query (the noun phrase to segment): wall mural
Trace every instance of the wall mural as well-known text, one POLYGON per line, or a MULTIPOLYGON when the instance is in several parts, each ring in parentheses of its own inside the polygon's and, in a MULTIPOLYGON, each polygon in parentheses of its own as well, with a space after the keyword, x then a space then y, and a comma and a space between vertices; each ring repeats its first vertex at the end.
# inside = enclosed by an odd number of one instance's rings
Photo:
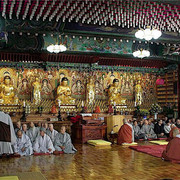
MULTIPOLYGON (((127 106, 130 108, 134 108, 135 102, 135 86, 138 79, 142 88, 142 108, 148 108, 152 103, 156 102, 156 91, 155 87, 156 79, 156 74, 147 73, 133 72, 134 73, 126 72, 101 72, 103 71, 85 72, 71 69, 52 69, 48 71, 44 71, 43 69, 24 69, 19 70, 12 68, 0 68, 0 81, 2 85, 5 76, 7 75, 11 77, 11 83, 17 90, 17 95, 21 102, 25 101, 23 100, 31 101, 32 91, 32 85, 35 81, 36 76, 41 84, 41 96, 43 100, 51 101, 52 103, 48 104, 51 106, 54 101, 56 97, 57 88, 61 81, 63 77, 67 77, 69 81, 68 80, 68 85, 71 89, 72 97, 76 99, 76 103, 80 108, 83 100, 85 103, 86 95, 86 86, 88 82, 89 76, 93 79, 95 90, 95 99, 94 106, 99 105, 104 111, 107 106, 108 98, 108 89, 112 83, 115 78, 119 79, 119 83, 120 91, 122 98, 127 98, 127 106)), ((47 107, 50 109, 52 107, 47 107)))
MULTIPOLYGON (((93 37, 89 37, 88 39, 85 37, 78 37, 68 36, 68 38, 64 38, 61 42, 65 43, 68 48, 68 51, 88 52, 104 53, 123 54, 132 54, 132 46, 133 42, 132 41, 128 41, 128 42, 124 40, 121 42, 118 40, 114 41, 114 39, 108 39, 96 38, 95 41, 93 37)), ((48 45, 52 44, 60 43, 61 40, 56 37, 53 37, 49 34, 48 34, 44 37, 44 49, 45 51, 48 45)))

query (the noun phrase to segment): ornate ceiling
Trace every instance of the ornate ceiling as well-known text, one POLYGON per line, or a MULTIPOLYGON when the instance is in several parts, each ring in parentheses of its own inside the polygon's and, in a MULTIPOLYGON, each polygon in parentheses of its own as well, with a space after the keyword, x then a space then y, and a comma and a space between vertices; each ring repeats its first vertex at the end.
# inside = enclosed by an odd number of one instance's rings
MULTIPOLYGON (((7 37, 8 41, 6 40, 7 44, 1 44, 1 51, 15 51, 22 52, 29 51, 37 53, 47 53, 46 50, 47 44, 57 41, 57 37, 60 34, 64 36, 64 41, 68 46, 68 50, 65 55, 71 59, 66 59, 67 62, 71 61, 72 63, 75 58, 70 58, 74 54, 80 53, 84 56, 102 57, 103 61, 103 64, 113 65, 118 64, 117 60, 130 59, 139 66, 137 62, 132 55, 133 50, 143 44, 143 46, 150 48, 152 56, 148 59, 150 63, 152 59, 156 59, 156 66, 159 66, 157 62, 161 60, 165 67, 167 62, 172 63, 179 63, 180 43, 180 0, 155 0, 151 1, 133 0, 132 1, 126 0, 96 0, 92 1, 86 0, 16 0, 2 0, 0 6, 0 11, 2 15, 0 29, 7 37), (161 30, 163 34, 161 38, 155 41, 148 42, 136 39, 134 35, 137 29, 144 28, 150 25, 161 30), (54 37, 54 40, 48 37, 54 37), (80 46, 76 46, 77 42, 80 46), (99 50, 95 47, 98 46, 99 50)), ((62 61, 62 55, 55 55, 59 57, 59 61, 62 61)), ((49 61, 52 61, 52 57, 51 59, 45 58, 49 61)), ((129 60, 127 63, 132 64, 129 60)))

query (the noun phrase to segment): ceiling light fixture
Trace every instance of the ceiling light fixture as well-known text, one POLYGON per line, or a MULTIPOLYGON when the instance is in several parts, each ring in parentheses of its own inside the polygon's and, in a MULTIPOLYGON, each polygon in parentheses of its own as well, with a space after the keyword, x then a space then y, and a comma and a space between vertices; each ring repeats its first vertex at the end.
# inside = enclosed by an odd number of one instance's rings
POLYGON ((145 30, 141 29, 139 30, 135 33, 135 37, 140 39, 144 39, 148 41, 152 39, 152 38, 157 39, 162 35, 162 32, 160 30, 152 28, 154 29, 150 30, 152 29, 148 26, 145 30))
POLYGON ((140 58, 149 57, 150 56, 150 52, 147 50, 139 49, 141 50, 138 50, 134 52, 133 51, 133 56, 136 57, 140 58))

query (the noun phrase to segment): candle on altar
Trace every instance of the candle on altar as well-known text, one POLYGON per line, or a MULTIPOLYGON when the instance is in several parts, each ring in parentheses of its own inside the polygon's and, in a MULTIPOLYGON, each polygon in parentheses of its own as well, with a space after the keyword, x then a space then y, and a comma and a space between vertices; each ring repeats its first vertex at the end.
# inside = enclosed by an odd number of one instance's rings
POLYGON ((135 108, 136 106, 136 100, 135 102, 135 108))
POLYGON ((82 107, 84 107, 84 101, 82 101, 82 107))
POLYGON ((23 107, 27 106, 26 105, 25 101, 23 101, 23 107))
POLYGON ((58 104, 59 108, 61 105, 61 101, 59 99, 58 104))
POLYGON ((116 102, 114 102, 114 106, 116 106, 116 102))

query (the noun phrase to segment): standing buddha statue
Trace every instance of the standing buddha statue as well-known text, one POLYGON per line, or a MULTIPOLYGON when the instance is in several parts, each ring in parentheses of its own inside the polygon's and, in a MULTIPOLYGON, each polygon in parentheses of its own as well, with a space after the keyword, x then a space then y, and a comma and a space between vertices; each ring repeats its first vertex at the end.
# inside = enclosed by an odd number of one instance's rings
POLYGON ((89 81, 89 83, 87 83, 87 88, 86 97, 86 101, 88 105, 92 105, 94 100, 95 94, 95 86, 92 78, 90 78, 89 81))
POLYGON ((36 105, 39 105, 41 101, 41 83, 39 81, 38 77, 35 77, 35 81, 32 83, 33 91, 33 100, 36 105))
POLYGON ((69 105, 74 105, 75 103, 75 99, 71 97, 71 91, 69 86, 68 85, 68 79, 65 77, 63 77, 61 81, 61 84, 58 86, 57 91, 56 104, 58 105, 59 100, 63 106, 64 105, 66 104, 69 105))
POLYGON ((11 78, 10 76, 6 76, 4 77, 4 81, 0 86, 0 104, 7 105, 7 104, 16 105, 18 104, 18 98, 15 93, 16 92, 14 87, 13 86, 12 84, 11 86, 11 78))
POLYGON ((142 91, 143 91, 141 86, 141 82, 139 78, 138 79, 135 86, 135 101, 136 105, 141 105, 142 103, 142 91))

